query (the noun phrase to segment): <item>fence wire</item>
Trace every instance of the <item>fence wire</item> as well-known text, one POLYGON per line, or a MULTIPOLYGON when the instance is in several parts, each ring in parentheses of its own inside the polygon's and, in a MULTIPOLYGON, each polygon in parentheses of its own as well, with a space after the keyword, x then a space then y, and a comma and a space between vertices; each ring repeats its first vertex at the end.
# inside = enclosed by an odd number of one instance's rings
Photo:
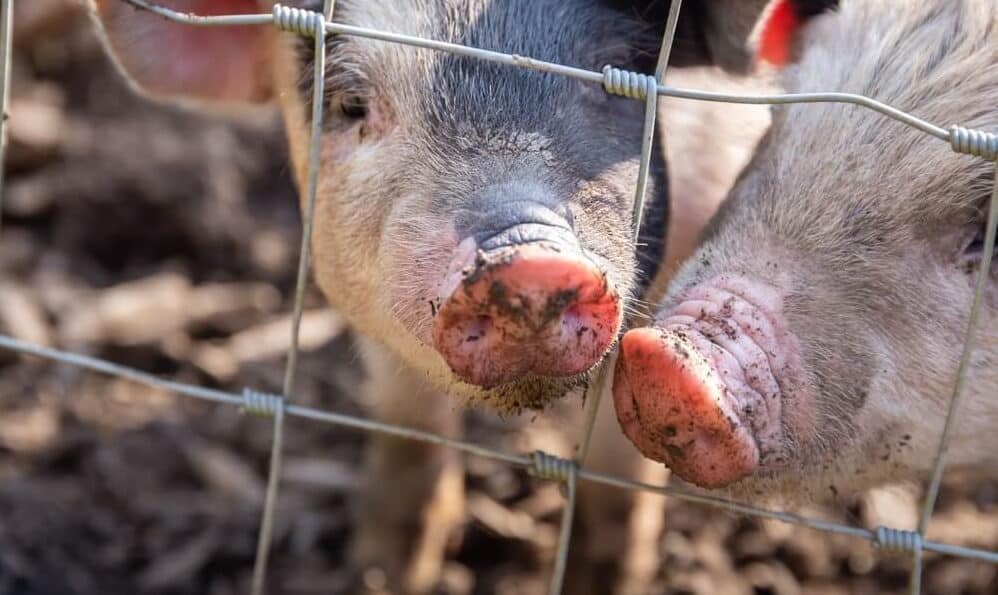
MULTIPOLYGON (((120 0, 176 22, 194 26, 266 25, 314 39, 315 63, 307 194, 293 308, 292 332, 281 395, 268 394, 248 388, 239 394, 172 381, 104 360, 33 344, 0 334, 0 348, 114 376, 199 399, 235 406, 275 420, 270 465, 253 573, 252 595, 263 595, 279 483, 285 417, 294 417, 443 446, 526 469, 532 476, 564 483, 566 499, 549 593, 561 594, 575 504, 576 484, 579 479, 630 490, 647 491, 756 518, 775 520, 813 529, 865 539, 886 552, 911 554, 910 593, 920 594, 922 552, 928 551, 998 564, 998 552, 931 541, 923 537, 935 505, 958 407, 965 391, 967 370, 974 344, 998 226, 998 135, 956 126, 945 129, 874 99, 851 93, 800 93, 757 95, 739 95, 669 87, 659 82, 664 80, 682 1, 672 1, 654 76, 608 67, 596 72, 516 55, 333 22, 336 0, 325 0, 322 13, 275 4, 272 13, 207 16, 178 12, 144 0, 120 0), (512 66, 556 74, 603 86, 605 92, 645 101, 645 114, 632 224, 635 244, 641 223, 659 97, 666 96, 704 101, 755 104, 814 103, 829 102, 855 104, 878 112, 948 143, 954 151, 995 161, 995 182, 989 206, 981 269, 978 275, 959 367, 917 529, 912 531, 880 526, 873 530, 759 507, 664 485, 655 485, 586 469, 583 464, 590 446, 596 412, 610 374, 605 362, 596 373, 586 396, 586 413, 581 437, 572 460, 537 451, 528 455, 510 453, 415 429, 293 404, 303 299, 308 275, 320 159, 327 34, 356 36, 447 52, 512 66)), ((6 153, 13 0, 0 0, 0 107, 0 164, 6 153)), ((0 166, 0 200, 2 196, 3 172, 0 166)))

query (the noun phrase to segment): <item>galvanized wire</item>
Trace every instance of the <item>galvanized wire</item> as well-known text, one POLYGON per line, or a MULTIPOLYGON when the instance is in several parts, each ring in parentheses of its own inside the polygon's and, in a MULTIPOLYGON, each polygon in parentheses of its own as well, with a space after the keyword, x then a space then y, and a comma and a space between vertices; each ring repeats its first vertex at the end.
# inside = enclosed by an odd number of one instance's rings
MULTIPOLYGON (((986 150, 985 143, 963 143, 958 138, 963 129, 952 127, 954 150, 977 153, 983 157, 995 160, 995 173, 989 205, 981 263, 968 319, 964 342, 953 390, 935 457, 930 481, 916 531, 920 536, 925 534, 934 510, 945 465, 945 458, 948 451, 960 404, 966 391, 967 379, 976 339, 983 300, 990 278, 990 272, 998 224, 998 157, 991 151, 986 150)), ((913 562, 910 587, 911 595, 920 595, 922 551, 920 547, 912 550, 913 562)), ((985 135, 981 134, 974 137, 981 138, 985 135)))
POLYGON ((324 0, 324 6, 323 13, 324 21, 328 22, 332 20, 335 8, 335 0, 324 0))
POLYGON ((566 493, 566 504, 563 508, 560 523, 558 546, 551 578, 549 585, 549 595, 560 595, 563 590, 564 579, 568 564, 569 544, 570 546, 577 491, 578 466, 572 464, 568 477, 564 482, 566 493))
MULTIPOLYGON (((567 500, 563 514, 557 557, 550 586, 550 595, 557 595, 561 593, 569 546, 572 520, 576 504, 576 470, 583 465, 592 441, 593 432, 604 392, 609 389, 609 382, 612 377, 610 365, 615 357, 607 357, 599 364, 594 378, 588 389, 591 393, 585 404, 588 408, 583 424, 581 437, 573 461, 572 472, 567 482, 567 500)), ((642 134, 642 142, 632 216, 632 247, 636 255, 647 195, 647 184, 655 135, 658 100, 656 78, 645 77, 645 116, 642 134)), ((656 69, 656 76, 659 80, 664 76, 674 38, 682 0, 673 0, 663 38, 656 69)), ((604 74, 609 71, 604 67, 604 74)))
MULTIPOLYGON (((257 414, 272 415, 274 422, 270 461, 264 504, 261 514, 261 522, 256 549, 251 588, 252 595, 263 595, 265 591, 266 574, 272 537, 283 456, 283 434, 285 403, 283 397, 266 395, 262 400, 257 400, 257 405, 264 403, 267 407, 257 407, 257 414)), ((247 389, 243 394, 248 404, 261 396, 247 389)))
MULTIPOLYGON (((659 96, 747 104, 770 104, 830 102, 852 104, 871 109, 951 144, 954 151, 994 160, 998 154, 998 136, 957 126, 947 130, 866 96, 844 93, 798 93, 749 96, 675 88, 662 85, 681 5, 680 0, 672 2, 654 77, 608 67, 600 73, 516 55, 331 22, 335 0, 325 0, 322 14, 276 5, 271 14, 204 16, 176 11, 142 0, 122 0, 177 22, 200 26, 219 26, 272 24, 289 31, 315 38, 315 60, 307 198, 303 213, 303 232, 294 302, 292 334, 281 395, 270 395, 247 389, 242 395, 167 380, 104 360, 32 344, 0 334, 2 348, 111 375, 212 402, 232 405, 275 418, 269 475, 253 578, 253 595, 263 595, 281 465, 284 417, 292 416, 439 445, 524 468, 539 477, 564 483, 567 496, 550 592, 561 593, 579 479, 632 490, 644 490, 757 518, 764 518, 863 539, 888 552, 911 552, 914 556, 910 591, 919 593, 922 551, 927 551, 998 563, 998 552, 929 541, 923 537, 933 510, 958 407, 963 394, 998 224, 998 174, 989 208, 984 254, 969 316, 967 336, 917 532, 878 527, 876 531, 754 506, 668 486, 654 485, 584 469, 583 465, 608 371, 606 362, 595 375, 580 442, 572 460, 537 451, 530 457, 509 453, 415 429, 295 405, 287 400, 293 396, 303 298, 306 286, 320 163, 325 71, 325 35, 330 33, 356 36, 442 51, 602 84, 608 92, 645 101, 645 119, 633 217, 635 242, 640 229, 659 96)), ((6 123, 9 92, 12 0, 0 0, 0 60, 3 66, 0 91, 3 115, 0 125, 0 164, 6 147, 6 123)), ((0 170, 0 193, 3 180, 0 170)))
MULTIPOLYGON (((326 34, 322 15, 315 15, 313 19, 305 21, 312 25, 310 32, 301 30, 301 23, 297 24, 298 33, 312 36, 314 40, 314 76, 307 189, 307 201, 303 216, 303 225, 292 317, 291 339, 288 351, 283 386, 283 398, 292 398, 294 394, 299 350, 300 327, 308 278, 315 209, 318 189, 321 152, 322 128, 325 100, 324 86, 325 80, 326 34)), ((276 412, 268 485, 254 570, 253 595, 264 595, 265 579, 271 541, 271 531, 275 511, 282 458, 283 408, 276 412)), ((331 13, 333 3, 327 0, 325 9, 331 13)), ((281 26, 275 10, 275 25, 281 26)))
MULTIPOLYGON (((645 117, 642 135, 642 143, 632 216, 632 244, 636 253, 647 195, 647 183, 654 141, 657 110, 657 88, 656 81, 664 78, 681 8, 681 0, 674 0, 670 9, 658 59, 655 78, 628 72, 626 77, 623 72, 608 65, 603 70, 603 86, 608 92, 645 100, 645 117)), ((616 353, 612 353, 602 362, 590 387, 592 394, 587 400, 588 411, 584 421, 581 439, 576 452, 575 460, 581 465, 584 461, 590 445, 592 434, 602 397, 612 376, 609 371, 616 353)))
MULTIPOLYGON (((704 101, 747 104, 832 103, 854 104, 873 110, 948 142, 951 135, 947 130, 886 104, 859 94, 834 92, 826 93, 794 93, 751 95, 722 93, 680 88, 658 84, 656 91, 660 95, 704 101)), ((603 84, 603 73, 545 61, 519 55, 500 52, 333 22, 326 22, 326 33, 349 35, 447 52, 491 62, 556 74, 596 84, 603 84)), ((257 25, 273 23, 274 14, 235 15, 229 16, 201 16, 184 13, 153 5, 143 0, 121 0, 148 9, 173 21, 201 26, 257 25)), ((291 10, 277 3, 274 10, 291 10)))
MULTIPOLYGON (((565 469, 575 462, 545 453, 528 456, 506 452, 465 441, 449 438, 430 432, 292 404, 284 403, 285 417, 293 417, 333 424, 341 427, 448 447, 467 454, 501 462, 526 469, 536 477, 561 480, 565 469)), ((658 485, 581 468, 576 472, 579 479, 623 489, 651 492, 683 501, 715 507, 754 518, 767 519, 812 529, 854 537, 876 543, 876 533, 867 529, 781 511, 776 511, 667 485, 658 485)), ((133 381, 143 385, 210 402, 245 407, 247 398, 243 395, 169 380, 105 360, 42 346, 0 334, 0 348, 133 381)), ((923 549, 932 552, 994 563, 998 563, 998 552, 924 540, 923 549)))
POLYGON ((989 204, 983 251, 975 289, 969 315, 963 348, 960 359, 952 396, 949 402, 947 414, 933 466, 930 482, 918 526, 919 532, 924 533, 933 512, 950 443, 959 405, 965 393, 968 372, 976 339, 984 294, 990 277, 990 270, 996 239, 996 227, 998 227, 998 160, 995 164, 995 178, 989 204))

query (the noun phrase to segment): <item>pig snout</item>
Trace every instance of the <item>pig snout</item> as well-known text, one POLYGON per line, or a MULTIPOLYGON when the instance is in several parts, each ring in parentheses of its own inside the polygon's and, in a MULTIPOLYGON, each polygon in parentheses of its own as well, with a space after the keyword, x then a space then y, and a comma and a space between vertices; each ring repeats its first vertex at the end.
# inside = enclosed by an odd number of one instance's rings
POLYGON ((644 455, 664 463, 683 479, 704 488, 723 487, 757 472, 763 462, 776 466, 785 458, 782 452, 788 421, 799 426, 808 417, 806 391, 799 382, 799 349, 793 336, 786 332, 781 320, 781 298, 778 291, 769 285, 736 277, 720 277, 683 291, 674 305, 651 327, 632 330, 623 337, 613 385, 615 408, 625 433, 644 455))
POLYGON ((459 245, 440 290, 433 330, 434 345, 455 374, 465 381, 489 389, 529 374, 552 377, 578 375, 597 365, 615 339, 619 330, 621 307, 617 292, 602 270, 586 256, 565 217, 543 206, 526 203, 505 206, 498 212, 489 212, 459 245))

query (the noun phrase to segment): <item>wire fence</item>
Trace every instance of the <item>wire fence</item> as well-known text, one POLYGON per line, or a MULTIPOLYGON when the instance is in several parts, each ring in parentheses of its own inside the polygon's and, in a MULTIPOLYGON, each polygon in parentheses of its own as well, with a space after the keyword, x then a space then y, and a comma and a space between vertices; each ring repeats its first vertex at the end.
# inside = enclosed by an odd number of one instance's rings
MULTIPOLYGON (((974 345, 998 227, 998 135, 956 126, 945 129, 873 99, 850 93, 806 93, 751 96, 700 91, 663 85, 682 0, 672 1, 654 75, 647 75, 606 66, 601 73, 505 53, 333 22, 336 0, 325 0, 322 13, 275 4, 272 13, 211 16, 181 13, 144 0, 120 0, 176 22, 192 26, 266 25, 314 39, 315 62, 307 194, 294 300, 292 332, 281 395, 263 393, 248 388, 238 394, 172 381, 104 360, 33 344, 0 334, 0 348, 107 374, 195 398, 234 406, 275 420, 270 465, 253 573, 252 595, 263 595, 279 484, 285 417, 295 417, 452 448, 462 452, 524 468, 533 476, 564 483, 566 499, 549 592, 554 595, 562 592, 578 479, 626 489, 652 492, 761 519, 769 519, 866 540, 882 551, 911 555, 910 593, 920 594, 922 557, 924 551, 998 563, 998 552, 931 541, 923 536, 933 513, 958 408, 965 391, 967 371, 974 345), (509 453, 411 428, 295 405, 291 400, 295 392, 300 322, 308 272, 319 166, 325 77, 326 37, 331 34, 356 36, 442 51, 506 65, 562 75, 602 86, 606 92, 646 102, 639 173, 636 183, 633 217, 634 242, 641 225, 659 96, 668 96, 705 101, 753 104, 811 103, 826 102, 855 104, 873 110, 950 144, 954 151, 995 162, 996 177, 989 205, 983 254, 956 379, 935 458, 928 489, 916 531, 879 526, 874 530, 767 509, 664 485, 654 485, 586 469, 583 464, 591 443, 592 432, 602 390, 609 376, 605 363, 596 373, 588 391, 582 437, 571 460, 537 450, 529 455, 509 453)), ((11 41, 13 0, 0 0, 0 102, 4 111, 0 123, 0 164, 5 153, 10 85, 11 41)), ((3 180, 0 167, 0 200, 3 180)))

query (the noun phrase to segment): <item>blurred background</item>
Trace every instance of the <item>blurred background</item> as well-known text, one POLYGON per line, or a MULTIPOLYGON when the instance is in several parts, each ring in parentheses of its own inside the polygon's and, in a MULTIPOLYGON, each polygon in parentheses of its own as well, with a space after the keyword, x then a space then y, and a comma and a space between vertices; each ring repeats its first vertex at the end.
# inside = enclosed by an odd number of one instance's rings
MULTIPOLYGON (((96 356, 186 382, 237 391, 245 386, 278 391, 283 371, 300 223, 279 121, 272 112, 237 122, 194 115, 136 98, 105 59, 80 3, 69 0, 16 0, 10 131, 0 237, 0 333, 96 356)), ((264 489, 272 424, 229 407, 202 404, 114 379, 0 351, 0 595, 226 594, 247 594, 264 489)), ((777 524, 755 522, 710 509, 669 501, 655 575, 657 593, 696 594, 905 593, 908 561, 879 557, 863 541, 777 524)), ((354 593, 345 547, 351 534, 351 497, 358 485, 364 434, 290 419, 269 584, 273 594, 354 593)), ((556 486, 488 461, 468 459, 469 512, 465 537, 448 559, 439 593, 521 595, 545 594, 563 501, 556 486)), ((363 375, 342 320, 311 290, 307 303, 297 400, 305 405, 361 416, 356 388, 363 375)), ((998 550, 998 483, 952 476, 942 495, 930 538, 998 550)), ((998 566, 928 554, 924 582, 928 594, 998 594, 998 566)), ((858 501, 808 513, 864 525, 913 526, 918 501, 901 490, 881 490, 858 501)), ((521 452, 532 446, 518 428, 529 420, 503 421, 471 411, 468 438, 521 452)), ((381 576, 362 577, 376 591, 381 576)))

